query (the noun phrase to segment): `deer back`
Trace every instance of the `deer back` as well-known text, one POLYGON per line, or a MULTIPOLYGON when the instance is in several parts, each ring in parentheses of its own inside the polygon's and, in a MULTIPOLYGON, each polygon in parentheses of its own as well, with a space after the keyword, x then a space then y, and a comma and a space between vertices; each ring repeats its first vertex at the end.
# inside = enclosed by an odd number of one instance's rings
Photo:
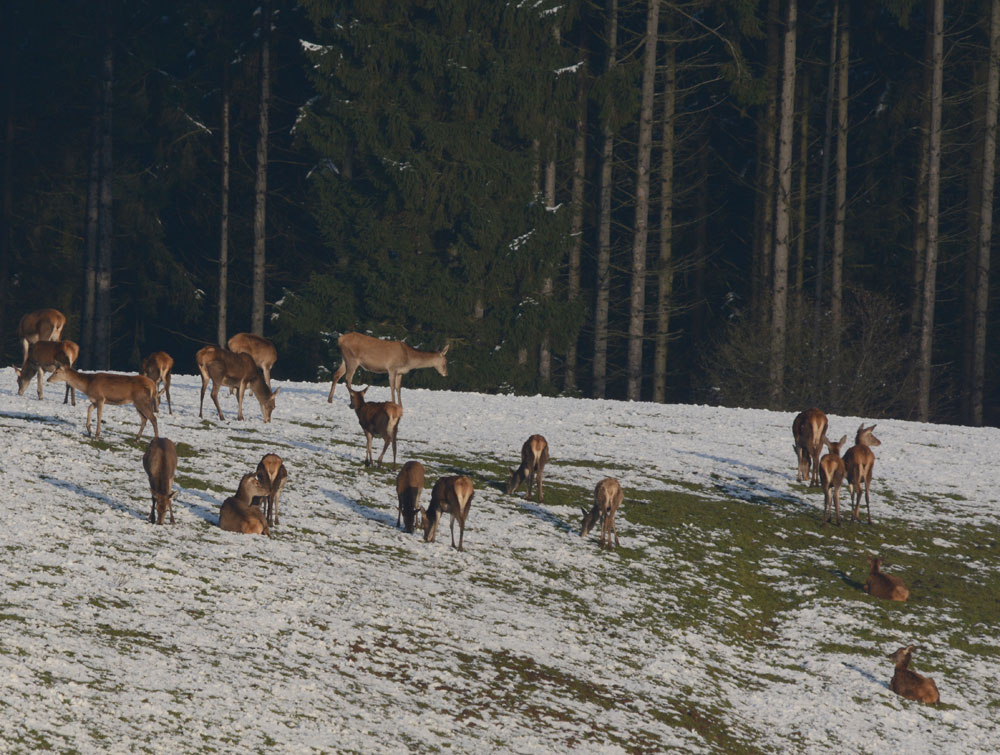
POLYGON ((899 576, 887 574, 881 571, 882 560, 876 557, 869 558, 870 568, 870 573, 866 580, 864 587, 865 592, 881 599, 899 601, 906 601, 909 595, 909 591, 899 576))
POLYGON ((165 375, 171 371, 174 361, 166 352, 158 351, 150 354, 142 361, 140 373, 155 381, 162 380, 165 375))
POLYGON ((271 367, 277 360, 277 352, 273 342, 266 338, 250 333, 239 333, 228 339, 227 346, 232 352, 249 354, 258 366, 265 367, 271 367))
POLYGON ((178 457, 175 444, 167 438, 159 437, 151 440, 143 456, 143 466, 147 474, 151 491, 155 495, 169 495, 172 489, 173 481, 176 472, 178 457))
POLYGON ((280 483, 287 478, 287 473, 281 457, 276 454, 270 453, 264 456, 258 464, 256 472, 256 477, 264 486, 268 488, 269 493, 273 492, 280 483))
POLYGON ((22 339, 45 341, 57 340, 66 323, 66 316, 58 310, 49 308, 34 311, 26 314, 20 319, 17 331, 18 337, 22 339))
POLYGON ((890 689, 903 697, 925 703, 933 704, 939 702, 940 696, 934 681, 908 668, 911 658, 914 645, 899 649, 888 657, 895 662, 895 671, 890 684, 890 689))
POLYGON ((614 478, 604 478, 595 487, 594 503, 590 510, 581 508, 584 515, 580 535, 585 537, 595 524, 603 520, 618 508, 624 498, 619 482, 614 478))

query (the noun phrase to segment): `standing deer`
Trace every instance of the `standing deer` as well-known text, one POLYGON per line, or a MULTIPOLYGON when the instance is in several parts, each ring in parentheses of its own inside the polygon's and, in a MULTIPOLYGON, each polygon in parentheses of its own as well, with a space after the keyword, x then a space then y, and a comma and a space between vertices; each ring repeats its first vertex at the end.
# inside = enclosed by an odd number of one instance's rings
POLYGON ((17 337, 21 341, 23 350, 22 362, 26 360, 28 355, 29 345, 40 341, 60 341, 62 331, 66 323, 66 316, 56 309, 40 309, 24 315, 20 320, 17 330, 17 337))
POLYGON ((425 477, 425 471, 423 465, 417 461, 409 461, 404 464, 397 477, 396 487, 398 502, 397 527, 399 527, 401 518, 406 532, 412 534, 417 513, 424 514, 419 502, 423 489, 425 477))
POLYGON ((868 524, 872 523, 870 508, 869 488, 873 473, 875 457, 869 446, 880 446, 882 442, 871 433, 877 425, 866 428, 862 424, 857 432, 854 446, 849 449, 844 455, 844 461, 847 479, 852 502, 852 522, 860 518, 860 504, 863 487, 868 516, 868 524))
POLYGON ((209 378, 212 382, 211 397, 217 409, 221 421, 225 419, 218 402, 218 394, 220 386, 237 387, 238 409, 237 420, 244 420, 242 409, 244 392, 248 386, 259 402, 265 423, 270 422, 272 413, 275 407, 275 398, 282 388, 271 391, 266 382, 262 371, 248 354, 238 354, 228 350, 212 346, 205 346, 196 353, 196 361, 202 380, 199 417, 203 417, 203 401, 209 378))
POLYGON ((549 454, 547 441, 542 435, 534 434, 527 439, 521 448, 521 465, 515 470, 511 470, 506 489, 508 495, 514 493, 520 485, 527 478, 526 500, 530 500, 530 494, 535 476, 537 472, 537 499, 540 504, 543 499, 542 485, 544 468, 549 459, 549 454))
POLYGON ((172 416, 172 408, 170 392, 171 373, 174 361, 170 355, 162 351, 150 353, 141 363, 140 373, 152 379, 157 388, 162 381, 163 389, 157 393, 157 411, 159 407, 161 393, 165 393, 168 403, 168 411, 172 416))
MULTIPOLYGON (((31 344, 26 358, 21 368, 13 367, 17 375, 18 389, 18 395, 23 395, 32 378, 37 375, 37 391, 39 400, 43 399, 43 391, 42 380, 43 372, 53 372, 58 364, 66 364, 72 367, 78 357, 79 349, 77 344, 68 340, 60 341, 39 341, 31 344)), ((75 390, 67 383, 64 399, 64 405, 70 399, 75 407, 75 390)))
POLYGON ((454 524, 457 518, 460 526, 460 539, 456 550, 463 551, 464 529, 474 492, 473 483, 466 475, 440 478, 433 486, 430 503, 425 513, 423 526, 425 542, 435 541, 437 527, 443 513, 450 513, 451 544, 454 548, 454 524))
POLYGON ((152 504, 149 522, 162 525, 167 511, 169 509, 171 525, 175 523, 172 503, 177 494, 173 489, 174 476, 176 472, 178 458, 175 444, 167 438, 154 438, 150 442, 143 457, 143 466, 147 474, 152 498, 152 504))
POLYGON ((810 487, 819 485, 819 466, 822 444, 828 425, 827 417, 821 410, 814 408, 802 412, 795 417, 792 428, 794 440, 794 448, 798 462, 797 481, 804 481, 808 478, 810 487))
POLYGON ((249 472, 243 476, 235 495, 226 499, 220 508, 219 525, 223 530, 245 534, 263 534, 270 537, 269 526, 260 508, 251 504, 254 497, 264 496, 268 495, 268 490, 257 477, 255 472, 249 472))
POLYGON ((263 502, 265 517, 269 525, 279 525, 278 508, 278 502, 282 491, 287 479, 287 471, 281 457, 270 452, 264 456, 258 464, 256 472, 257 478, 268 491, 267 495, 263 502))
POLYGON ((915 646, 912 645, 900 648, 887 657, 895 663, 895 671, 890 683, 890 689, 901 696, 924 703, 935 704, 940 701, 940 696, 934 681, 908 668, 915 646))
POLYGON ((277 359, 277 352, 273 343, 268 339, 258 335, 243 332, 232 336, 227 343, 229 350, 238 353, 244 353, 250 355, 256 365, 262 369, 267 386, 271 387, 271 370, 277 359))
POLYGON ((383 458, 391 442, 393 453, 393 469, 396 470, 396 459, 398 428, 403 412, 402 407, 392 402, 365 402, 364 396, 370 386, 359 392, 348 388, 351 408, 356 412, 360 425, 366 436, 367 445, 365 467, 374 465, 372 446, 373 436, 377 435, 385 440, 385 445, 378 459, 378 465, 381 466, 383 458))
POLYGON ((820 480, 824 494, 824 511, 822 526, 826 525, 829 520, 831 511, 831 498, 835 508, 837 525, 841 526, 840 507, 840 491, 846 473, 844 461, 840 456, 841 447, 847 442, 847 436, 843 435, 839 442, 832 443, 825 436, 822 441, 828 446, 830 453, 824 455, 820 461, 820 480))
POLYGON ((600 540, 601 548, 611 548, 611 537, 613 533, 615 546, 620 546, 615 525, 615 515, 623 500, 623 492, 618 481, 613 478, 605 478, 595 486, 595 502, 589 512, 586 508, 581 507, 583 518, 580 536, 585 537, 596 523, 601 523, 602 527, 600 540))
POLYGON ((882 559, 871 555, 868 560, 870 567, 870 573, 863 587, 865 592, 878 598, 902 602, 908 600, 909 592, 902 580, 897 576, 881 572, 882 559))
POLYGON ((359 366, 371 372, 389 374, 390 400, 401 406, 401 381, 403 375, 414 369, 433 367, 443 376, 447 376, 447 345, 439 351, 420 351, 398 341, 386 341, 358 333, 344 333, 338 340, 342 355, 342 361, 334 375, 327 403, 332 401, 337 382, 344 376, 346 385, 350 391, 355 373, 359 366))
POLYGON ((91 402, 87 413, 86 428, 89 436, 92 410, 97 407, 97 427, 95 438, 100 439, 103 409, 106 403, 117 405, 132 403, 141 417, 141 425, 135 440, 139 440, 148 421, 152 424, 154 437, 158 437, 158 427, 155 412, 155 402, 156 390, 152 380, 144 376, 103 373, 81 373, 64 364, 59 364, 47 382, 66 382, 75 389, 86 394, 91 402))

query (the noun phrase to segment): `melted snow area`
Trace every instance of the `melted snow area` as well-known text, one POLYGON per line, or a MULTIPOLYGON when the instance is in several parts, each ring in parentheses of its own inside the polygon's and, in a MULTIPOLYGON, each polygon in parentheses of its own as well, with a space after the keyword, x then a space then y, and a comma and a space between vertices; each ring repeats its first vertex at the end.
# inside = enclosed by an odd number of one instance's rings
MULTIPOLYGON (((0 486, 8 493, 0 514, 0 750, 178 751, 421 751, 449 747, 459 752, 656 751, 794 750, 816 752, 987 752, 999 750, 997 624, 962 627, 945 606, 934 608, 937 634, 912 637, 902 610, 895 636, 868 629, 887 608, 865 594, 845 603, 814 595, 820 585, 792 579, 788 566, 801 556, 821 560, 825 533, 815 526, 817 550, 803 555, 776 547, 772 558, 750 566, 780 589, 808 598, 773 622, 766 635, 735 641, 733 627, 752 620, 756 608, 710 574, 705 566, 741 558, 723 533, 692 521, 670 537, 630 520, 630 491, 704 489, 706 507, 723 500, 764 508, 761 498, 822 513, 822 495, 795 485, 790 413, 404 389, 398 463, 419 458, 428 470, 424 506, 436 477, 467 471, 477 484, 461 554, 450 547, 447 516, 433 544, 397 529, 393 471, 365 471, 363 437, 342 386, 328 405, 328 384, 283 383, 272 423, 265 425, 249 391, 243 423, 235 420, 236 399, 219 396, 227 419, 219 422, 206 395, 205 421, 198 419, 199 378, 174 376, 172 417, 161 407, 160 434, 191 447, 179 463, 174 527, 149 524, 150 497, 140 458, 151 434, 133 444, 139 417, 132 407, 106 407, 101 445, 85 437, 86 399, 63 406, 61 385, 48 385, 45 400, 16 395, 13 370, 0 373, 0 486), (290 474, 273 539, 221 532, 216 525, 219 505, 266 452, 280 453, 290 474), (504 494, 499 481, 518 460, 521 443, 535 431, 546 435, 552 451, 545 482, 579 490, 577 506, 536 504, 504 494), (626 496, 617 524, 624 551, 606 553, 578 535, 580 506, 589 504, 595 482, 608 475, 619 477, 626 496), (936 679, 944 703, 934 708, 903 700, 887 689, 892 668, 885 655, 910 642, 926 648, 913 665, 936 679), (708 554, 695 566, 676 550, 685 542, 708 554), (728 745, 710 736, 713 729, 726 731, 728 745)), ((1000 431, 880 421, 872 511, 876 520, 935 524, 946 549, 950 527, 993 526, 1000 496, 996 476, 1000 431)), ((860 419, 831 417, 831 434, 853 433, 860 419)), ((979 566, 985 573, 999 570, 994 543, 979 566)), ((367 399, 388 400, 387 388, 374 387, 367 399)))

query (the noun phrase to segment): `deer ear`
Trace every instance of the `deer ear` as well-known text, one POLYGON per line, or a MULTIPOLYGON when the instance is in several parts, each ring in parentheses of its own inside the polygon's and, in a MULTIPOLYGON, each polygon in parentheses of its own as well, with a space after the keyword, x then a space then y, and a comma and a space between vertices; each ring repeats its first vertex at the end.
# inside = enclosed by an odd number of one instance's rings
POLYGON ((279 387, 272 392, 272 397, 278 395, 282 389, 283 388, 279 387))
POLYGON ((450 344, 446 344, 440 352, 441 355, 446 355, 450 347, 450 344))
POLYGON ((19 377, 21 373, 21 369, 15 365, 11 365, 14 370, 17 376, 19 377))
POLYGON ((847 435, 843 435, 839 442, 840 445, 842 445, 846 443, 847 439, 847 435))
POLYGON ((172 500, 176 498, 178 493, 178 491, 176 490, 172 490, 170 496, 168 497, 172 500))

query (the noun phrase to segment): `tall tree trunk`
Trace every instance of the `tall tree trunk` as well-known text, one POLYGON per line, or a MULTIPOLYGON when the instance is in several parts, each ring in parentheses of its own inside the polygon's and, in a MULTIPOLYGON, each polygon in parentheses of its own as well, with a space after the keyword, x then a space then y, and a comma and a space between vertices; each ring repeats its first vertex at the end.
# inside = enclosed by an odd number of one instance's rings
MULTIPOLYGON (((831 23, 827 88, 822 156, 816 255, 815 307, 814 318, 814 343, 819 343, 823 306, 823 292, 825 273, 825 253, 827 245, 827 213, 831 147, 835 96, 837 48, 839 21, 839 0, 834 0, 831 23)), ((821 361, 817 359, 816 366, 817 373, 823 369, 821 361)))
MULTIPOLYGON (((586 68, 582 64, 578 72, 577 117, 575 128, 575 135, 571 197, 572 208, 571 231, 572 240, 568 258, 567 298, 571 304, 579 298, 582 245, 582 234, 584 210, 584 196, 586 184, 586 166, 587 126, 586 117, 587 103, 586 68)), ((577 338, 572 338, 567 348, 564 379, 565 391, 570 392, 576 390, 577 348, 577 338)))
MULTIPOLYGON (((973 62, 969 89, 972 102, 972 114, 969 132, 968 169, 966 174, 967 186, 967 232, 962 301, 963 305, 961 358, 960 363, 960 414, 964 422, 971 424, 976 280, 979 261, 980 213, 982 204, 985 134, 988 59, 973 62)), ((989 21, 985 26, 989 35, 989 21)))
POLYGON ((837 130, 835 196, 835 209, 831 265, 831 320, 835 352, 839 352, 839 345, 841 340, 844 251, 846 209, 848 121, 850 42, 850 2, 845 2, 840 20, 839 49, 837 65, 837 130))
MULTIPOLYGON (((606 391, 609 303, 610 295, 611 221, 614 134, 612 122, 610 118, 603 126, 603 142, 601 152, 601 165, 598 228, 598 250, 596 276, 595 329, 595 342, 592 369, 593 373, 592 397, 604 399, 606 391)), ((607 35, 608 53, 607 72, 611 72, 615 68, 617 51, 617 21, 618 5, 617 0, 608 0, 608 14, 607 35)))
POLYGON ((92 369, 96 368, 95 347, 96 291, 99 221, 99 200, 101 173, 101 92, 99 87, 95 93, 95 109, 92 121, 91 150, 89 165, 86 213, 84 286, 83 313, 81 332, 82 365, 92 369))
POLYGON ((919 421, 928 421, 930 416, 930 401, 933 334, 938 248, 938 226, 941 144, 941 122, 943 75, 943 0, 934 0, 931 30, 932 38, 932 57, 928 139, 929 149, 927 185, 927 248, 926 252, 918 370, 918 393, 917 416, 919 421))
POLYGON ((774 273, 772 298, 770 373, 770 403, 773 409, 779 407, 783 390, 786 342, 790 208, 792 177, 792 154, 795 106, 794 100, 796 68, 797 0, 788 0, 783 49, 781 103, 778 143, 778 167, 775 222, 774 273))
POLYGON ((95 327, 94 368, 107 369, 110 365, 111 333, 111 283, 113 226, 112 205, 113 153, 112 129, 113 121, 113 48, 111 12, 109 3, 106 11, 106 43, 102 68, 101 89, 100 182, 98 212, 98 227, 99 231, 95 297, 95 327))
POLYGON ((973 371, 970 423, 976 426, 983 425, 983 407, 985 379, 987 317, 988 312, 990 255, 992 238, 993 198, 996 158, 998 114, 998 100, 1000 96, 1000 0, 991 0, 990 53, 986 97, 986 115, 983 143, 983 162, 978 259, 976 278, 973 336, 973 371))
POLYGON ((227 59, 224 63, 222 101, 222 142, 221 153, 222 163, 220 213, 219 281, 217 323, 217 341, 220 346, 227 346, 228 282, 229 199, 230 177, 230 87, 229 64, 227 59))
POLYGON ((270 89, 270 29, 271 23, 270 2, 264 2, 262 15, 260 66, 260 96, 258 126, 257 163, 255 187, 253 262, 253 270, 251 330, 254 334, 263 335, 265 298, 266 228, 266 206, 270 89))
MULTIPOLYGON (((921 92, 918 157, 915 186, 915 201, 913 217, 913 280, 908 327, 908 332, 914 334, 918 332, 921 322, 923 303, 924 276, 926 264, 927 238, 927 178, 929 163, 929 105, 928 100, 931 89, 933 61, 933 36, 929 31, 925 36, 923 67, 923 84, 921 92)), ((926 3, 929 18, 931 14, 930 1, 926 3)))
POLYGON ((0 287, 0 356, 3 351, 10 276, 10 258, 13 248, 13 184, 12 180, 13 168, 13 146, 15 134, 14 122, 14 90, 16 77, 14 72, 15 50, 11 32, 13 19, 9 7, 5 5, 0 8, 0 29, 4 30, 0 38, 4 46, 4 87, 6 94, 4 101, 4 136, 2 190, 2 224, 0 228, 0 287))
POLYGON ((799 181, 797 203, 796 242, 796 263, 794 283, 795 314, 800 320, 804 312, 804 280, 807 210, 809 125, 809 77, 804 75, 800 79, 800 100, 801 105, 800 120, 799 181))
MULTIPOLYGON (((556 137, 554 124, 550 125, 550 130, 549 158, 546 163, 545 174, 545 195, 546 207, 554 209, 556 205, 556 137)), ((551 332, 547 326, 542 335, 539 347, 539 381, 544 385, 551 381, 551 332)), ((550 299, 553 292, 553 279, 551 274, 546 274, 543 279, 540 293, 543 301, 550 299)))
POLYGON ((768 0, 767 13, 767 66, 764 78, 764 83, 767 99, 762 119, 758 126, 757 201, 757 232, 754 247, 754 269, 752 273, 752 303, 756 314, 769 313, 771 306, 769 301, 771 290, 775 211, 774 199, 778 104, 778 68, 781 56, 781 39, 778 19, 780 8, 779 0, 768 0))
POLYGON ((664 81, 661 144, 659 236, 659 251, 657 275, 657 301, 654 358, 654 375, 653 400, 662 404, 666 399, 668 340, 673 291, 673 197, 676 84, 676 62, 675 47, 672 40, 667 40, 666 58, 664 68, 664 81))
POLYGON ((637 160, 636 201, 632 257, 632 277, 631 281, 627 373, 627 399, 633 401, 641 400, 643 346, 644 342, 645 304, 649 202, 650 167, 651 163, 656 60, 659 18, 659 0, 649 0, 648 5, 645 39, 644 64, 641 87, 641 98, 637 160))

